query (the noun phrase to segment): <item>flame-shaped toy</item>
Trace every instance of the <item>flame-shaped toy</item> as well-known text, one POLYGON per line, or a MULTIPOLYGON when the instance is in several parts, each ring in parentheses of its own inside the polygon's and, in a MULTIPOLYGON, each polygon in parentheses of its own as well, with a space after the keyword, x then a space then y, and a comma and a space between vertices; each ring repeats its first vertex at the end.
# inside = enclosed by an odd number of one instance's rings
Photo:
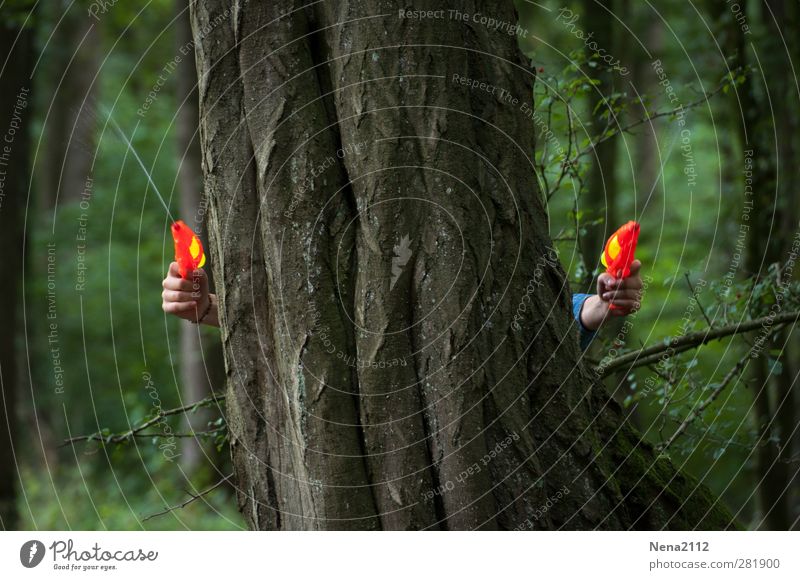
POLYGON ((182 220, 177 220, 172 224, 171 229, 172 235, 174 242, 175 256, 175 260, 178 264, 181 277, 186 279, 191 272, 202 267, 205 263, 205 256, 202 244, 199 238, 190 227, 185 224, 182 220))
POLYGON ((616 279, 623 279, 629 276, 631 263, 633 262, 640 229, 640 225, 634 221, 629 221, 618 229, 607 241, 601 258, 601 262, 606 268, 607 273, 616 279))

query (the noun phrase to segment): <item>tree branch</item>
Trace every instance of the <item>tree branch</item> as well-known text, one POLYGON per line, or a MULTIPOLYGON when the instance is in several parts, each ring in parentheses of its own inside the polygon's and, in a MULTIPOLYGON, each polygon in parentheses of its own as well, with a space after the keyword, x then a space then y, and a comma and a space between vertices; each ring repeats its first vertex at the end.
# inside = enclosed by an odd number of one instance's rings
POLYGON ((709 342, 733 335, 752 331, 766 324, 776 328, 790 322, 796 322, 800 315, 800 311, 792 311, 772 317, 768 316, 730 325, 689 333, 668 342, 637 350, 615 358, 606 364, 600 363, 594 370, 601 375, 627 365, 627 370, 653 363, 663 357, 665 352, 667 359, 687 350, 701 346, 709 342))
POLYGON ((215 435, 226 430, 226 427, 218 427, 218 428, 201 431, 197 431, 184 433, 172 433, 168 435, 164 433, 144 433, 138 432, 132 435, 133 437, 145 439, 150 438, 167 438, 171 437, 178 438, 195 438, 215 435))
POLYGON ((106 435, 99 431, 89 435, 82 435, 67 439, 59 446, 61 447, 83 441, 101 441, 106 444, 117 444, 122 443, 139 434, 146 429, 156 424, 166 417, 184 413, 191 412, 197 409, 225 399, 225 395, 213 395, 195 403, 159 412, 154 416, 135 427, 127 431, 122 433, 106 435))
POLYGON ((708 101, 730 83, 728 81, 724 81, 717 86, 713 91, 706 93, 700 98, 686 105, 669 110, 655 113, 643 117, 635 121, 608 134, 604 134, 600 139, 591 143, 576 153, 575 157, 569 162, 576 162, 578 159, 594 150, 598 145, 618 135, 629 131, 643 124, 662 117, 674 115, 680 112, 689 110, 708 101))

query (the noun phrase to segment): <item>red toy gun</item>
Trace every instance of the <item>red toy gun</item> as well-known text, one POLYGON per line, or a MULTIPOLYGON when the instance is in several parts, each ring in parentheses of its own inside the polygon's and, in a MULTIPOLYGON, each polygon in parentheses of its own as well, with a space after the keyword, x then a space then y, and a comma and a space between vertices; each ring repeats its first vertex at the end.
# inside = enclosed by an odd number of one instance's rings
POLYGON ((181 220, 177 220, 171 225, 171 230, 174 243, 175 255, 175 260, 178 264, 181 277, 187 279, 188 275, 194 270, 202 267, 205 263, 205 256, 202 244, 198 236, 194 233, 192 229, 181 220))
POLYGON ((606 268, 607 273, 616 279, 627 278, 630 274, 630 266, 634 259, 635 251, 641 226, 636 221, 629 221, 618 229, 607 241, 601 258, 601 262, 606 268))
MULTIPOLYGON (((634 221, 629 221, 618 229, 607 241, 601 258, 601 262, 606 268, 606 272, 615 279, 624 279, 630 275, 630 267, 633 262, 640 229, 640 225, 634 221)), ((610 309, 618 309, 613 304, 610 309)))

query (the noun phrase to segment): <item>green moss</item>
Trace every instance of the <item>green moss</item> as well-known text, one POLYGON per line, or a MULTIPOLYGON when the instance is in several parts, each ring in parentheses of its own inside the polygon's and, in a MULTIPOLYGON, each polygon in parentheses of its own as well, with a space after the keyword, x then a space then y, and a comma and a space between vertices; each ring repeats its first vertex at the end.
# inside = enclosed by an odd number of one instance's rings
POLYGON ((726 507, 703 485, 690 475, 677 470, 666 456, 657 456, 649 443, 639 441, 637 434, 632 428, 626 426, 618 432, 610 447, 612 464, 620 466, 615 475, 624 494, 628 495, 626 502, 633 518, 630 524, 637 528, 646 527, 650 529, 662 528, 682 530, 693 529, 723 530, 742 528, 726 507))

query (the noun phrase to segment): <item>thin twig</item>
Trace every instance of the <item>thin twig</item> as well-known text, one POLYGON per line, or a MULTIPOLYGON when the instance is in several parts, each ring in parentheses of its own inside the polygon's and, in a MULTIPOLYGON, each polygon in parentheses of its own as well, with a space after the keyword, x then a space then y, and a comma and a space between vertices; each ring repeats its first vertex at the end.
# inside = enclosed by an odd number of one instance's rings
POLYGON ((722 381, 716 386, 707 399, 693 409, 680 425, 670 438, 664 444, 659 447, 660 452, 666 450, 677 438, 681 436, 696 418, 701 415, 706 408, 714 401, 715 401, 722 392, 727 386, 740 372, 746 365, 750 359, 750 356, 741 358, 726 375, 722 381))
POLYGON ((565 101, 565 108, 567 113, 568 129, 567 139, 568 138, 567 152, 561 164, 561 170, 555 186, 548 192, 547 198, 549 202, 552 197, 560 188, 563 180, 568 171, 572 166, 572 162, 569 161, 572 155, 573 139, 573 126, 570 103, 565 101))
POLYGON ((670 388, 670 391, 677 390, 678 384, 675 380, 674 375, 671 370, 669 374, 662 371, 658 368, 658 365, 650 364, 646 366, 668 384, 670 388))
POLYGON ((702 314, 711 329, 715 326, 709 318, 705 309, 699 300, 699 296, 695 288, 692 284, 688 272, 686 272, 685 277, 693 298, 696 302, 699 307, 702 314))
MULTIPOLYGON (((545 137, 543 144, 541 155, 541 162, 542 166, 541 171, 541 177, 544 184, 544 188, 543 193, 549 201, 550 186, 547 177, 547 169, 546 164, 548 144, 548 141, 545 137)), ((551 128, 551 118, 554 99, 551 97, 547 110, 547 121, 546 127, 551 128)), ((549 92, 545 89, 545 96, 549 92)))
POLYGON ((225 431, 227 427, 219 427, 219 428, 202 431, 199 431, 187 433, 173 433, 169 434, 163 433, 144 433, 138 432, 132 435, 132 437, 141 438, 145 439, 154 437, 159 438, 192 438, 210 436, 225 431))
POLYGON ((135 427, 125 432, 117 434, 105 435, 101 432, 97 432, 89 435, 82 435, 67 439, 61 444, 61 447, 83 441, 101 441, 107 444, 116 444, 124 442, 159 422, 166 417, 188 412, 224 399, 225 395, 213 395, 195 403, 159 412, 154 416, 135 427))
POLYGON ((581 157, 589 153, 602 143, 614 137, 619 134, 628 132, 633 129, 643 124, 659 118, 678 114, 679 112, 691 109, 708 101, 725 87, 729 83, 726 81, 721 83, 711 92, 704 94, 704 96, 684 106, 678 107, 667 111, 657 112, 650 115, 646 115, 638 120, 626 126, 612 132, 591 143, 584 148, 577 152, 575 157, 572 161, 576 161, 581 157))
POLYGON ((193 494, 187 491, 191 497, 178 505, 171 506, 159 512, 144 517, 141 521, 142 523, 151 519, 171 512, 175 510, 184 508, 191 503, 210 493, 231 478, 234 475, 231 473, 207 489, 202 491, 198 494, 193 494))

